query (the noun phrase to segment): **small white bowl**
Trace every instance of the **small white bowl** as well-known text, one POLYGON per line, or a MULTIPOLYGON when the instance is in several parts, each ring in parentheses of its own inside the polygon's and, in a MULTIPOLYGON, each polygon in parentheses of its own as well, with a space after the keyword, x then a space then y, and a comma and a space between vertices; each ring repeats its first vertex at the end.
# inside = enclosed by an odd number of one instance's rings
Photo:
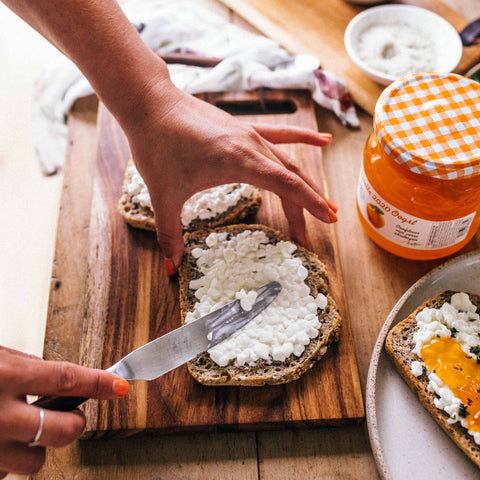
MULTIPOLYGON (((431 39, 436 58, 436 65, 433 71, 447 73, 452 71, 457 65, 462 55, 462 45, 460 37, 451 24, 438 15, 428 10, 419 7, 407 5, 383 5, 367 9, 353 18, 348 25, 345 31, 344 40, 347 52, 351 59, 369 78, 382 85, 387 85, 401 77, 388 74, 374 68, 359 57, 359 38, 365 30, 374 25, 390 24, 394 23, 406 24, 421 31, 431 39)), ((412 74, 421 72, 408 72, 412 74)))

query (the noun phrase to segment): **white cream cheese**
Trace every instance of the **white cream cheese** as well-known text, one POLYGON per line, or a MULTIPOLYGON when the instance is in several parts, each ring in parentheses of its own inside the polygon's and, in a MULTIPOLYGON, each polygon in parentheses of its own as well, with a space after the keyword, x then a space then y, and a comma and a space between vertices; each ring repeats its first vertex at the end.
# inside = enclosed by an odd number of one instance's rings
MULTIPOLYGON (((467 356, 473 357, 469 349, 480 345, 480 316, 476 312, 476 307, 471 302, 467 293, 457 293, 452 295, 450 303, 444 303, 440 309, 425 308, 416 315, 417 329, 412 338, 415 343, 414 351, 421 359, 421 350, 423 346, 430 343, 434 338, 447 337, 453 336, 467 356)), ((452 424, 458 422, 467 429, 467 421, 459 413, 459 408, 462 403, 434 372, 429 372, 423 362, 413 361, 411 367, 412 374, 419 377, 425 369, 428 374, 428 388, 438 396, 434 401, 436 407, 446 412, 449 416, 448 422, 452 424)), ((468 430, 469 434, 473 436, 475 443, 480 444, 480 433, 468 430)))
POLYGON ((376 70, 399 78, 409 74, 436 70, 436 53, 431 38, 419 28, 402 22, 391 21, 387 23, 372 24, 359 34, 358 51, 360 59, 376 70))
POLYGON ((300 356, 312 339, 317 337, 320 325, 317 315, 317 309, 324 309, 327 305, 327 299, 322 293, 315 298, 310 295, 310 289, 305 283, 308 273, 301 260, 293 255, 297 247, 292 242, 281 241, 274 245, 270 244, 265 232, 247 230, 239 234, 228 236, 226 232, 212 233, 206 239, 207 249, 193 248, 192 254, 196 260, 201 277, 190 282, 190 286, 198 300, 193 311, 187 314, 186 321, 188 323, 221 307, 237 298, 243 303, 242 308, 250 309, 255 300, 252 290, 256 289, 273 280, 278 281, 282 286, 281 292, 271 305, 254 319, 227 339, 209 350, 212 360, 220 366, 225 366, 233 359, 236 366, 253 365, 260 359, 270 362, 274 360, 283 361, 292 354, 300 356))
MULTIPOLYGON (((242 198, 251 198, 253 191, 252 186, 247 184, 237 184, 219 185, 218 186, 196 193, 185 202, 181 216, 182 225, 186 228, 193 221, 197 219, 206 220, 213 218, 223 213, 231 207, 238 203, 242 198)), ((135 165, 131 165, 128 169, 128 173, 130 180, 126 186, 127 194, 131 196, 134 203, 138 204, 142 207, 152 209, 151 199, 147 188, 143 179, 139 173, 135 165)))

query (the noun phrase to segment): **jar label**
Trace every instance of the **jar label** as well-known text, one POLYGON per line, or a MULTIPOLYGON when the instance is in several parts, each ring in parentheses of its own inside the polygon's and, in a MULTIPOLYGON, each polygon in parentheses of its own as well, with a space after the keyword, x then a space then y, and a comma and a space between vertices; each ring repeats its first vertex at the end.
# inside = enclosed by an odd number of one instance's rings
POLYGON ((464 240, 467 235, 475 214, 475 212, 460 218, 444 221, 433 221, 422 219, 407 213, 395 207, 386 201, 373 189, 366 176, 362 165, 357 192, 357 202, 362 215, 368 223, 380 235, 393 243, 414 249, 433 250, 452 246, 464 240))

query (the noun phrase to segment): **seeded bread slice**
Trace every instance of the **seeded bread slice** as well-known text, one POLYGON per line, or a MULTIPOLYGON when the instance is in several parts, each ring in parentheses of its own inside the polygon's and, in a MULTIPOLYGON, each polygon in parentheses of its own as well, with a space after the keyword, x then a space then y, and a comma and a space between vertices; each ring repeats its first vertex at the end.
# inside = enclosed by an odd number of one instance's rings
MULTIPOLYGON (((413 336, 417 329, 416 314, 424 308, 440 308, 444 303, 449 302, 455 291, 445 291, 428 300, 405 319, 395 326, 388 334, 385 345, 386 352, 403 378, 409 386, 417 395, 421 403, 441 427, 475 464, 480 467, 480 446, 475 443, 473 438, 460 423, 450 424, 447 421, 449 417, 448 414, 434 405, 436 394, 428 389, 428 379, 425 367, 419 378, 412 374, 411 367, 413 361, 423 361, 420 357, 412 351, 415 346, 413 336)), ((480 309, 480 296, 469 294, 471 302, 480 309)))
MULTIPOLYGON (((241 222, 248 216, 256 213, 261 205, 261 194, 257 188, 252 187, 253 189, 252 195, 248 197, 243 197, 234 205, 214 217, 207 219, 196 218, 186 227, 184 227, 184 231, 192 231, 204 228, 214 228, 218 226, 241 222)), ((148 230, 155 231, 156 227, 153 210, 148 207, 143 206, 133 200, 132 195, 128 195, 127 186, 131 181, 131 177, 129 171, 129 167, 133 165, 133 161, 130 160, 126 169, 122 191, 122 195, 119 202, 118 208, 125 221, 133 227, 148 230)))
MULTIPOLYGON (((335 302, 328 292, 328 279, 325 266, 314 253, 298 245, 294 255, 300 258, 308 273, 306 283, 310 288, 311 295, 315 298, 321 292, 327 297, 328 303, 324 310, 317 310, 321 324, 318 337, 310 341, 302 355, 298 357, 293 354, 288 357, 284 362, 259 360, 255 366, 235 366, 233 360, 226 367, 220 367, 212 360, 207 351, 188 363, 189 372, 200 383, 206 385, 230 385, 253 386, 273 385, 287 383, 297 379, 308 370, 324 355, 332 341, 338 341, 341 324, 341 319, 335 302)), ((199 231, 185 234, 186 250, 179 269, 180 279, 180 300, 182 323, 184 323, 187 312, 192 311, 197 300, 193 290, 189 288, 190 281, 201 277, 195 260, 191 253, 194 248, 206 248, 205 240, 212 231, 219 232, 223 231, 236 235, 246 230, 261 230, 265 232, 270 242, 275 244, 282 240, 287 240, 280 232, 261 225, 234 225, 226 227, 199 231)))

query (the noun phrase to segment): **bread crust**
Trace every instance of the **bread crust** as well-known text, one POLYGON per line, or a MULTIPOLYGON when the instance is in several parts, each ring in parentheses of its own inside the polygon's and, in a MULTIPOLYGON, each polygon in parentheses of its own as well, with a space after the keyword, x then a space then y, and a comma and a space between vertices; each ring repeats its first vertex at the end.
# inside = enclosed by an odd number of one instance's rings
MULTIPOLYGON (((338 341, 341 325, 341 319, 335 302, 328 292, 328 279, 326 269, 324 265, 315 254, 298 245, 294 255, 300 258, 308 271, 306 282, 310 289, 311 295, 316 297, 320 292, 327 296, 328 304, 324 310, 318 312, 321 324, 318 337, 310 341, 302 355, 298 358, 293 354, 283 362, 275 361, 268 363, 264 361, 258 361, 254 367, 246 366, 237 367, 232 362, 223 368, 214 363, 207 352, 200 355, 194 360, 188 363, 188 369, 192 376, 200 383, 206 385, 226 385, 253 386, 274 385, 288 383, 297 379, 308 370, 324 355, 332 341, 338 341)), ((180 278, 180 300, 182 325, 185 321, 187 312, 192 310, 197 300, 189 286, 190 281, 200 276, 196 263, 191 254, 192 248, 205 246, 205 239, 213 231, 219 232, 224 231, 235 235, 246 230, 263 230, 273 244, 286 239, 280 232, 262 225, 234 225, 221 228, 203 230, 185 234, 186 250, 179 268, 180 278)))
MULTIPOLYGON (((251 197, 243 197, 234 205, 215 217, 208 219, 195 219, 186 227, 182 226, 184 231, 193 231, 204 228, 214 228, 222 225, 226 225, 240 222, 250 215, 254 215, 258 210, 261 204, 262 198, 260 192, 256 187, 253 187, 253 193, 251 197)), ((126 222, 133 227, 153 231, 157 230, 153 212, 149 207, 144 207, 132 201, 132 196, 127 193, 127 187, 130 181, 129 168, 134 164, 131 159, 126 167, 122 191, 122 195, 119 201, 118 208, 120 213, 126 222)))
MULTIPOLYGON (((453 424, 448 423, 448 414, 434 405, 435 393, 428 390, 428 379, 425 367, 422 374, 417 378, 411 371, 411 365, 413 361, 419 361, 423 363, 421 358, 412 351, 415 345, 413 341, 413 334, 417 329, 416 314, 424 308, 440 308, 444 303, 449 302, 453 294, 458 292, 450 291, 445 291, 428 300, 402 321, 390 330, 385 342, 385 349, 387 354, 404 380, 417 395, 422 404, 435 420, 456 444, 476 465, 480 467, 480 446, 476 444, 472 436, 458 422, 453 424)), ((480 309, 480 296, 469 294, 471 302, 480 309)))

